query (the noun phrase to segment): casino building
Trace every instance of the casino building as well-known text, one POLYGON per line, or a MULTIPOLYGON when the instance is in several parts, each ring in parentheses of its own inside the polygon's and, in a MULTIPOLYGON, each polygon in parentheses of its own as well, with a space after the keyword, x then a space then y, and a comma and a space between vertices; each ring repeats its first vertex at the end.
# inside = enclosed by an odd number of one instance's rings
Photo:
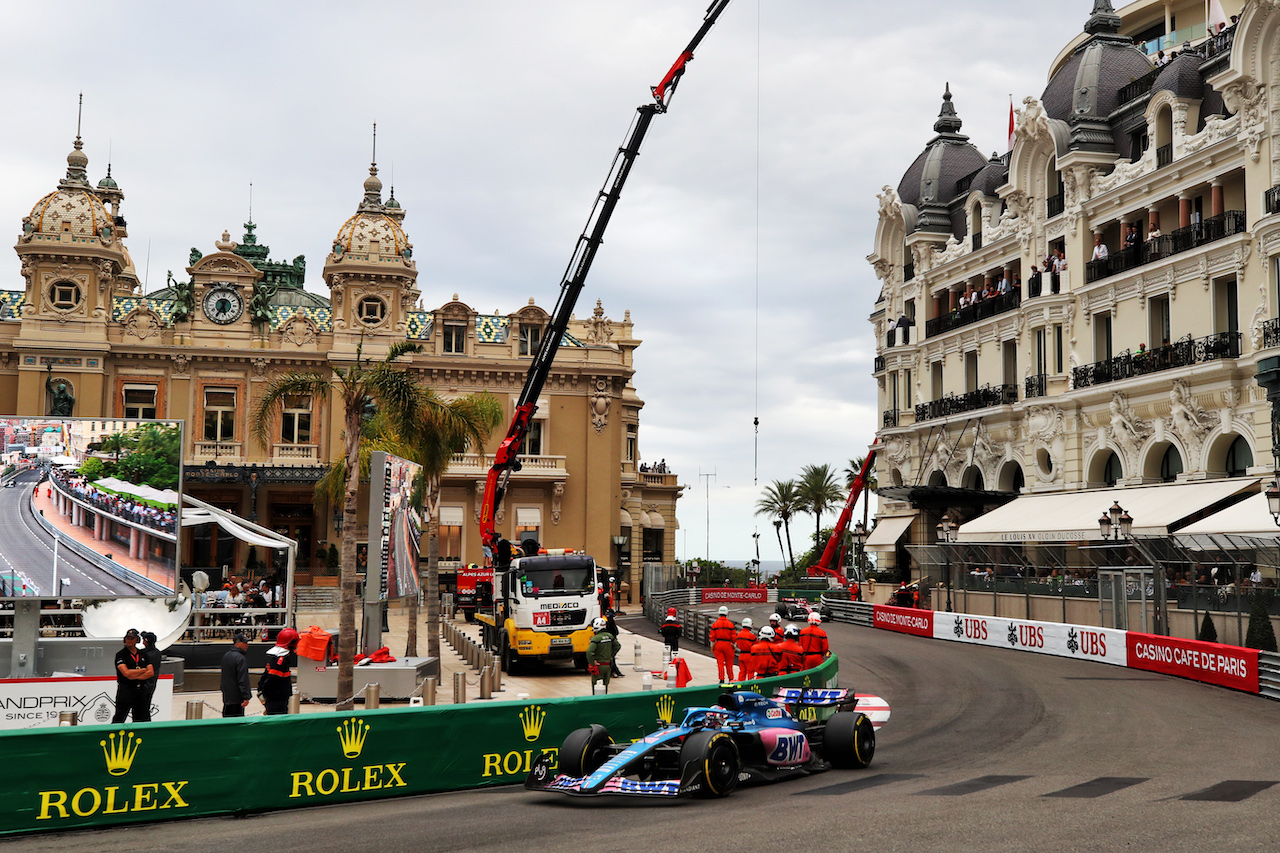
MULTIPOLYGON (((1203 0, 1138 0, 1115 12, 1108 0, 1095 0, 1082 29, 1053 58, 1044 90, 1021 99, 1012 151, 987 157, 962 133, 963 90, 947 88, 925 149, 879 196, 878 227, 869 260, 883 288, 870 318, 878 342, 874 368, 882 417, 877 462, 882 517, 869 542, 883 565, 918 570, 908 546, 932 546, 944 514, 971 541, 1032 542, 1068 510, 1073 494, 1110 485, 1147 506, 1134 526, 1167 534, 1269 484, 1273 469, 1272 414, 1265 387, 1269 360, 1280 355, 1280 10, 1274 0, 1222 0, 1232 21, 1207 21, 1203 0), (1052 496, 1034 517, 997 509, 1031 496, 1052 496), (998 529, 983 528, 982 517, 1003 519, 998 529)), ((1089 509, 1095 539, 1104 504, 1089 509)), ((1063 538, 1086 538, 1082 528, 1063 538)))
MULTIPOLYGON (((446 477, 440 511, 442 569, 484 560, 476 524, 485 475, 550 316, 533 299, 510 314, 482 313, 453 295, 446 300, 419 282, 403 209, 392 193, 385 198, 375 165, 354 199, 354 214, 339 226, 321 273, 327 297, 304 290, 305 260, 273 262, 250 221, 238 243, 226 231, 204 251, 192 249, 186 280, 170 281, 164 290, 145 295, 127 246, 122 189, 110 173, 93 186, 81 138, 76 138, 64 178, 32 207, 16 244, 23 286, 0 292, 0 413, 30 416, 47 415, 53 402, 46 380, 65 385, 74 398, 73 416, 96 419, 167 418, 185 420, 184 487, 187 493, 299 540, 298 582, 333 583, 323 555, 344 534, 367 542, 367 526, 342 532, 339 508, 315 501, 314 487, 328 462, 342 455, 342 417, 330 400, 290 398, 265 447, 248 434, 248 412, 263 385, 281 371, 322 371, 351 362, 362 345, 364 357, 378 358, 395 341, 419 342, 425 350, 407 361, 410 371, 445 397, 485 391, 498 397, 507 414, 487 447, 456 457, 446 477), (423 300, 440 305, 424 311, 423 300)), ((640 471, 640 413, 644 404, 633 384, 636 339, 629 311, 619 320, 608 317, 599 299, 587 318, 573 320, 545 389, 522 462, 497 516, 499 532, 513 540, 532 536, 548 547, 586 548, 603 565, 618 567, 638 598, 642 562, 673 562, 678 475, 640 471)), ((184 531, 183 562, 187 566, 243 569, 249 549, 208 524, 184 531)))

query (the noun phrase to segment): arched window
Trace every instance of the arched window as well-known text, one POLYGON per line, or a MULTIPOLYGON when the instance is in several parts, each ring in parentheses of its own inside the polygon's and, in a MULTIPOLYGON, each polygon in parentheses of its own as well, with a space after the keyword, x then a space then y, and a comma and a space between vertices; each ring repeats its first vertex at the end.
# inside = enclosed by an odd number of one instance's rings
POLYGON ((1161 458, 1160 477, 1161 481, 1167 483, 1174 482, 1178 474, 1183 473, 1184 469, 1182 457, 1176 446, 1170 444, 1161 458))
POLYGON ((1103 481, 1108 487, 1115 486, 1119 479, 1123 478, 1123 472, 1119 458, 1113 451, 1109 455, 1103 471, 1103 481))
POLYGON ((1247 469, 1253 465, 1253 459, 1251 451, 1243 436, 1237 436, 1228 449, 1225 464, 1226 473, 1228 477, 1238 477, 1245 476, 1247 469))

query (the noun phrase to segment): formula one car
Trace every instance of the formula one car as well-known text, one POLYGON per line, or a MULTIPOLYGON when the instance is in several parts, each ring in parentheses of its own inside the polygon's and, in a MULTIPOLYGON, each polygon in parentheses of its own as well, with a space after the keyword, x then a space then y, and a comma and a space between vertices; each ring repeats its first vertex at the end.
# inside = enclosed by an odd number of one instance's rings
POLYGON ((829 607, 816 605, 808 600, 800 597, 795 598, 780 598, 775 607, 776 612, 785 619, 796 621, 806 621, 810 613, 817 612, 824 623, 831 620, 832 612, 829 607))
POLYGON ((525 782, 526 789, 580 796, 616 795, 661 798, 692 797, 709 798, 726 796, 742 782, 772 782, 837 768, 864 768, 871 762, 875 749, 875 729, 869 716, 852 709, 859 699, 844 689, 788 689, 780 690, 775 700, 744 690, 722 693, 717 706, 688 708, 680 725, 665 727, 633 743, 614 743, 604 726, 594 725, 571 732, 556 756, 544 754, 536 760, 525 782), (825 721, 817 719, 819 709, 836 709, 825 721))

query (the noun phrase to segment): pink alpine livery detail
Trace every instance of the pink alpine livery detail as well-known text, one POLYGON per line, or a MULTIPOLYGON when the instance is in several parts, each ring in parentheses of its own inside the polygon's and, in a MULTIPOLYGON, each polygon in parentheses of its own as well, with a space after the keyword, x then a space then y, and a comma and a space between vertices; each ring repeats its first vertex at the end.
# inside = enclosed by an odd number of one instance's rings
POLYGON ((768 763, 775 766, 787 766, 803 764, 810 759, 809 743, 803 733, 792 729, 776 728, 778 729, 764 729, 758 734, 765 749, 768 763))

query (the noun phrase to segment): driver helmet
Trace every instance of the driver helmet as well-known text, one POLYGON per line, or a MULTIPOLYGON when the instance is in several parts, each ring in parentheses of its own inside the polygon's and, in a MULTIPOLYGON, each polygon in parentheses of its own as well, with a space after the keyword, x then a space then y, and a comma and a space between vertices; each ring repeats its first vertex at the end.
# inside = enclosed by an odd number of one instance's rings
POLYGON ((596 617, 592 622, 592 627, 594 631, 599 632, 606 629, 607 625, 607 620, 602 617, 596 617))
POLYGON ((744 628, 749 629, 753 626, 753 620, 749 617, 744 617, 741 622, 741 626, 744 628))
POLYGON ((769 622, 775 627, 782 622, 781 616, 775 612, 769 616, 769 622))
POLYGON ((807 621, 811 624, 815 625, 821 623, 821 615, 817 612, 811 612, 808 616, 807 621))
POLYGON ((718 610, 718 614, 721 616, 727 616, 729 611, 727 607, 722 605, 718 610))
POLYGON ((759 637, 764 640, 772 640, 775 635, 774 629, 769 626, 763 626, 759 632, 759 637))
POLYGON ((784 633, 785 638, 790 639, 798 639, 799 635, 799 630, 797 626, 793 625, 788 625, 785 630, 784 633))

